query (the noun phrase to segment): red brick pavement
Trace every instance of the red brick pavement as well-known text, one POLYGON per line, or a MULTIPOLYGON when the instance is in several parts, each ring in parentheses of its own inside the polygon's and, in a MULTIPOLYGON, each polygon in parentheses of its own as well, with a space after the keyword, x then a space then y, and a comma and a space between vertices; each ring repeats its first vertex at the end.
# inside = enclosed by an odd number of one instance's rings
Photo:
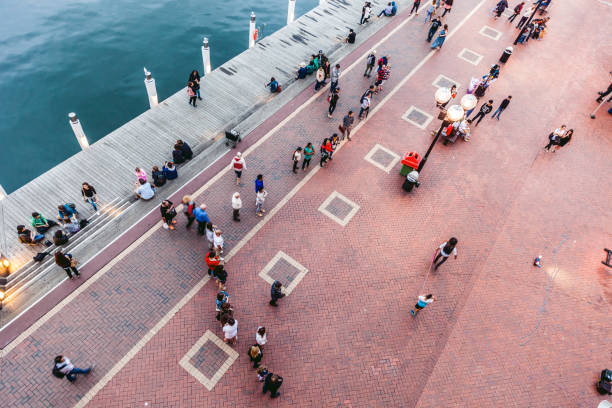
MULTIPOLYGON (((267 326, 270 334, 263 362, 286 379, 276 406, 556 406, 595 405, 599 399, 591 385, 598 370, 611 362, 606 353, 610 300, 609 274, 599 262, 610 239, 609 193, 598 176, 610 170, 611 139, 604 131, 611 123, 603 114, 594 122, 583 114, 594 106, 592 98, 607 67, 584 65, 600 51, 594 46, 582 46, 566 64, 554 68, 555 56, 569 41, 584 44, 599 34, 601 24, 593 24, 580 33, 560 31, 587 10, 557 3, 547 38, 517 51, 486 95, 498 101, 510 92, 515 98, 500 122, 487 119, 475 130, 472 142, 436 147, 424 171, 421 188, 409 195, 403 194, 397 165, 389 175, 361 159, 378 143, 399 154, 414 149, 423 152, 431 137, 399 117, 413 104, 433 114, 431 83, 440 72, 466 85, 470 77, 485 71, 514 33, 503 21, 491 21, 486 5, 415 74, 336 156, 330 167, 318 172, 229 262, 229 288, 239 324, 239 358, 210 393, 177 363, 207 329, 222 335, 213 314, 214 285, 207 283, 96 396, 90 406, 245 406, 269 404, 261 397, 245 352, 259 323, 267 326), (280 249, 310 270, 277 310, 266 305, 269 287, 257 274, 280 249), (420 290, 433 247, 452 234, 460 238, 458 260, 450 260, 426 281, 425 288, 440 299, 414 319, 407 313, 420 290), (361 207, 347 227, 339 226, 316 209, 335 189, 361 207), (540 154, 548 132, 562 121, 577 129, 575 140, 557 154, 540 154), (455 57, 464 46, 486 56, 477 68, 455 57), (506 33, 497 43, 475 33, 484 23, 506 33), (534 255, 543 253, 545 268, 530 267, 534 255), (597 83, 589 93, 584 84, 597 83)), ((10 391, 5 405, 62 406, 75 402, 119 360, 202 276, 202 243, 179 227, 177 232, 158 231, 2 360, 2 386, 10 391), (74 385, 49 379, 49 358, 67 347, 75 363, 97 360, 98 371, 74 385)), ((320 141, 337 121, 327 121, 323 95, 247 157, 248 181, 258 172, 265 173, 269 210, 304 176, 291 175, 289 157, 294 145, 320 141)), ((232 246, 260 220, 249 212, 253 199, 252 184, 245 184, 242 224, 230 222, 231 173, 206 190, 203 198, 232 246)), ((388 92, 429 51, 416 40, 424 35, 420 22, 412 21, 379 49, 392 55, 393 75, 384 91, 388 92)), ((357 68, 341 79, 343 95, 336 119, 356 102, 365 85, 357 68)), ((455 5, 448 24, 456 24, 476 3, 455 5)))

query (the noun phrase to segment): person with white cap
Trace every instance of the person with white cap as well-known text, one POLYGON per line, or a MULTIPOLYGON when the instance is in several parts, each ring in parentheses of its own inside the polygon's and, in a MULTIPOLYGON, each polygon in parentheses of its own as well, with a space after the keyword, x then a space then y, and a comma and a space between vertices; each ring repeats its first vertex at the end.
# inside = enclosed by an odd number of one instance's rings
POLYGON ((232 198, 233 218, 234 221, 238 221, 239 223, 240 219, 239 212, 242 206, 242 203, 239 192, 235 192, 232 198))
POLYGON ((308 72, 307 67, 306 69, 306 64, 305 62, 301 62, 298 67, 298 69, 296 73, 296 79, 303 79, 307 76, 308 72))
POLYGON ((243 170, 246 169, 246 164, 243 158, 242 157, 242 153, 238 152, 234 158, 232 160, 231 165, 235 172, 236 176, 236 184, 240 186, 240 181, 242 173, 243 170))
POLYGON ((372 50, 368 56, 367 59, 367 64, 366 69, 363 76, 369 78, 372 70, 374 67, 376 63, 376 50, 372 50))

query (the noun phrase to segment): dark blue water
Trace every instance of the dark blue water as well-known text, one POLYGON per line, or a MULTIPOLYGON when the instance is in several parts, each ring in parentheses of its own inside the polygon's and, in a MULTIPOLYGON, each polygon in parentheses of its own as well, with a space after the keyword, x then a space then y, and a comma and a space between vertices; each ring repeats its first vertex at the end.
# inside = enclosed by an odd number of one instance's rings
MULTIPOLYGON (((129 0, 81 1, 60 0, 46 1, 18 0, 1 0, 0 5, 0 164, 0 183, 9 193, 81 150, 68 123, 67 113, 74 111, 78 114, 90 142, 94 142, 149 108, 144 83, 143 67, 147 67, 155 78, 160 102, 184 86, 191 70, 196 69, 203 73, 201 53, 202 37, 209 37, 213 69, 248 48, 249 15, 252 10, 257 14, 257 24, 265 37, 286 25, 287 0, 229 0, 133 1, 129 0)), ((300 16, 317 5, 319 0, 297 0, 295 16, 300 16)))

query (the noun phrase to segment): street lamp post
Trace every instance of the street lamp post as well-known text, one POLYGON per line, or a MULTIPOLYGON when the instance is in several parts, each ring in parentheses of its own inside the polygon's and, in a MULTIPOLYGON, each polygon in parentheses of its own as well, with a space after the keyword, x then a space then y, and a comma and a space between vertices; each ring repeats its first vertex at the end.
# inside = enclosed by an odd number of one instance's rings
MULTIPOLYGON (((421 172, 430 154, 438 140, 445 126, 463 119, 466 111, 473 109, 477 105, 477 100, 475 96, 467 93, 461 100, 461 106, 457 105, 453 105, 447 110, 441 109, 441 113, 445 115, 440 127, 426 153, 423 157, 420 163, 417 172, 421 172)), ((446 104, 451 98, 451 91, 447 88, 441 87, 435 93, 434 97, 439 107, 440 106, 446 104)))

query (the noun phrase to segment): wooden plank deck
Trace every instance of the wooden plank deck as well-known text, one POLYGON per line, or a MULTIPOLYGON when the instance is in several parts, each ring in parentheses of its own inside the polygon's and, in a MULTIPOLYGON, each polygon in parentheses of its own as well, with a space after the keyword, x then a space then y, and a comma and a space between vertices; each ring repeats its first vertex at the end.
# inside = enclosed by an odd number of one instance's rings
MULTIPOLYGON (((185 87, 164 100, 156 108, 150 109, 91 145, 88 150, 82 151, 56 166, 9 195, 2 203, 5 207, 5 222, 3 228, 7 238, 7 254, 16 270, 28 260, 42 247, 30 247, 17 243, 16 226, 20 224, 28 225, 31 212, 38 211, 49 219, 56 219, 57 205, 69 202, 75 202, 82 214, 90 214, 89 206, 85 207, 80 197, 80 186, 84 180, 94 185, 103 204, 131 195, 135 184, 134 167, 142 167, 150 175, 151 167, 170 159, 173 144, 178 138, 186 141, 196 150, 199 145, 221 136, 224 131, 244 120, 271 98, 265 83, 273 76, 286 87, 293 80, 294 72, 299 62, 309 60, 310 55, 322 50, 328 55, 344 45, 341 41, 352 27, 357 33, 368 26, 358 26, 363 0, 329 0, 278 31, 262 39, 252 48, 244 51, 203 78, 201 82, 202 99, 196 109, 189 105, 185 87)), ((387 1, 372 1, 374 12, 378 12, 387 1)), ((411 0, 399 0, 400 10, 411 5, 411 0)), ((386 22, 374 22, 380 28, 386 22)), ((370 28, 370 34, 378 31, 370 28)))

